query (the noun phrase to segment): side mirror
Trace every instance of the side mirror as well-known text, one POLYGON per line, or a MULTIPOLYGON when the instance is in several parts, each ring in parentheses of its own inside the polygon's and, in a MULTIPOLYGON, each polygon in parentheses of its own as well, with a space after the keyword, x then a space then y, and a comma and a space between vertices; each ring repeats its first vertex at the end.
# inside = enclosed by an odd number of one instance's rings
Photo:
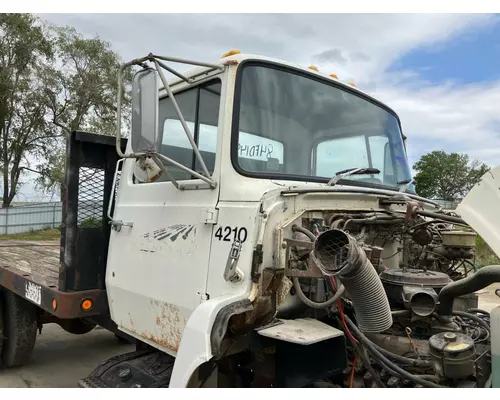
POLYGON ((132 151, 137 152, 152 151, 157 152, 159 148, 158 137, 158 78, 156 70, 148 68, 135 73, 132 84, 132 126, 131 137, 132 151))

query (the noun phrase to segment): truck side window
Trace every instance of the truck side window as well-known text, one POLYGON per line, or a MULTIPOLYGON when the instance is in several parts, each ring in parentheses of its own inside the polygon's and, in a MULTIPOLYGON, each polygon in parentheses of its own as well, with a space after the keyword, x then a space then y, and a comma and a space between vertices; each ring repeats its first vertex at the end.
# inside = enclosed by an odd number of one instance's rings
MULTIPOLYGON (((210 173, 214 171, 220 101, 221 82, 217 82, 189 89, 174 96, 199 149, 205 163, 210 173)), ((201 169, 194 152, 170 99, 168 97, 160 100, 160 126, 162 141, 160 152, 164 155, 200 173, 201 169)), ((188 180, 193 178, 189 173, 170 165, 166 164, 167 169, 176 180, 188 180)), ((167 181, 167 177, 163 176, 157 181, 167 181)))

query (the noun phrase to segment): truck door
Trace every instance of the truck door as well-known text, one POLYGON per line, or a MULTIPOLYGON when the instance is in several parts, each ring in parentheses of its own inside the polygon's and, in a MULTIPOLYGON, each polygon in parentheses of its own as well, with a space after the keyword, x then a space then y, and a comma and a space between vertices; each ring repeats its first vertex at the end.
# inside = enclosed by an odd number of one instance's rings
MULTIPOLYGON (((206 290, 209 258, 219 192, 219 183, 215 189, 181 169, 166 165, 167 169, 177 182, 187 187, 179 191, 164 173, 158 180, 148 183, 139 183, 134 177, 135 159, 125 159, 120 177, 118 193, 113 218, 125 222, 119 231, 113 231, 111 235, 106 277, 107 290, 112 318, 123 331, 171 354, 177 352, 185 325, 193 310, 207 298, 206 290)), ((220 112, 222 81, 218 78, 195 87, 191 87, 175 94, 175 99, 191 132, 214 181, 219 182, 219 157, 216 150, 221 141, 220 112)), ((200 173, 201 169, 186 135, 170 98, 166 97, 159 101, 159 136, 161 140, 160 153, 200 173)))

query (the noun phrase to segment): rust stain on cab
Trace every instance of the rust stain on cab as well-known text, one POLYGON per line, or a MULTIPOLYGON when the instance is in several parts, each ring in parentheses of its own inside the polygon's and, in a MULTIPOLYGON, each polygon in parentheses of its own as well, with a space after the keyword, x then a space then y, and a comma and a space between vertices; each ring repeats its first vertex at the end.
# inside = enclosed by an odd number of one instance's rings
POLYGON ((185 327, 186 321, 178 307, 174 304, 164 303, 151 299, 150 301, 151 307, 156 315, 155 320, 155 326, 154 333, 148 332, 144 332, 138 333, 140 336, 172 351, 177 352, 179 347, 183 332, 185 327))

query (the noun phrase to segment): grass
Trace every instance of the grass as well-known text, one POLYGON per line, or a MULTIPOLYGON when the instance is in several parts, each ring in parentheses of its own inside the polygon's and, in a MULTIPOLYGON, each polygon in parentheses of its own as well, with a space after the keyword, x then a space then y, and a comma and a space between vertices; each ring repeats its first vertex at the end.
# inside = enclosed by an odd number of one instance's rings
POLYGON ((59 240, 61 232, 58 228, 48 228, 41 230, 34 230, 27 232, 15 234, 10 234, 6 235, 4 234, 0 235, 0 240, 24 240, 28 241, 33 240, 37 241, 52 240, 59 240))
POLYGON ((476 264, 478 268, 485 267, 483 266, 495 264, 500 264, 500 260, 481 236, 478 235, 476 239, 476 264))

